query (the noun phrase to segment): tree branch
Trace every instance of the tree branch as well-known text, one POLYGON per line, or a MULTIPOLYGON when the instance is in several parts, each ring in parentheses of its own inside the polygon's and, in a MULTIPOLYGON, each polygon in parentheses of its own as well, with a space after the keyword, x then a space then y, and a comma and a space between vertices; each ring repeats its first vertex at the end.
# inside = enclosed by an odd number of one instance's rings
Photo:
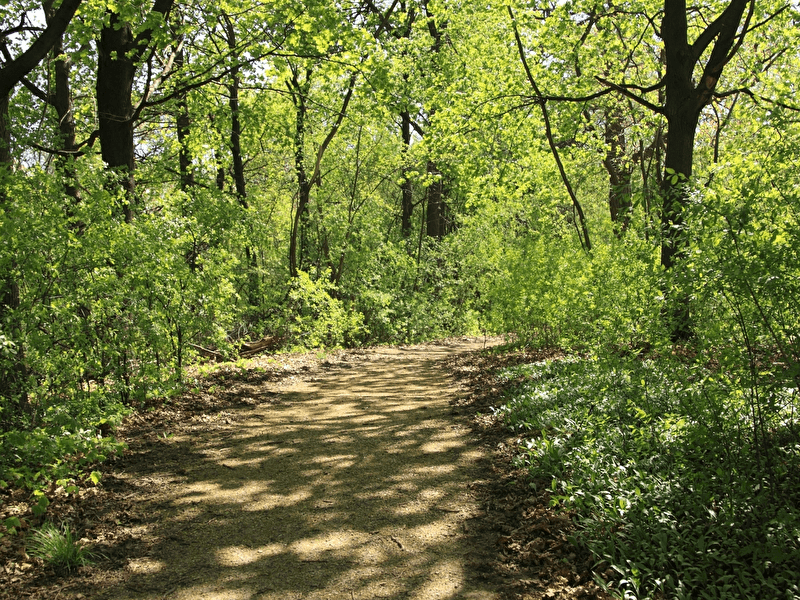
POLYGON ((588 252, 592 249, 584 213, 581 205, 570 183, 553 138, 552 130, 544 96, 535 81, 525 56, 523 44, 518 31, 514 14, 510 4, 507 8, 511 20, 519 55, 529 82, 539 100, 539 105, 543 114, 546 136, 563 182, 572 201, 573 207, 577 213, 581 227, 579 230, 576 222, 576 228, 582 248, 588 252))
POLYGON ((66 29, 82 1, 83 0, 64 0, 41 35, 34 41, 28 49, 15 59, 0 69, 0 98, 8 96, 17 83, 40 63, 66 29))
POLYGON ((315 183, 320 184, 320 176, 321 160, 328 146, 338 131, 345 116, 354 88, 357 76, 357 72, 352 72, 343 102, 336 121, 318 149, 313 173, 310 179, 311 184, 315 183))
MULTIPOLYGON (((632 92, 628 88, 634 86, 623 85, 612 82, 598 76, 594 77, 601 83, 631 99, 652 111, 658 114, 664 114, 664 108, 654 104, 640 97, 632 92)), ((664 86, 666 81, 663 79, 657 84, 648 88, 640 88, 636 85, 634 89, 640 89, 643 91, 654 91, 664 86)))

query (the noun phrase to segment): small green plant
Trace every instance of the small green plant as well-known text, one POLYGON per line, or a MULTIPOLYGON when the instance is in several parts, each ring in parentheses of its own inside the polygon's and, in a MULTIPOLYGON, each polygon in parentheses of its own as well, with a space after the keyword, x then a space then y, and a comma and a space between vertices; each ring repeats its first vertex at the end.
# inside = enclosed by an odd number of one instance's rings
POLYGON ((52 523, 44 523, 41 528, 32 533, 27 545, 27 551, 29 555, 42 559, 47 565, 52 567, 58 572, 68 572, 78 567, 92 564, 97 556, 85 548, 75 539, 71 530, 67 524, 63 524, 59 527, 52 523))

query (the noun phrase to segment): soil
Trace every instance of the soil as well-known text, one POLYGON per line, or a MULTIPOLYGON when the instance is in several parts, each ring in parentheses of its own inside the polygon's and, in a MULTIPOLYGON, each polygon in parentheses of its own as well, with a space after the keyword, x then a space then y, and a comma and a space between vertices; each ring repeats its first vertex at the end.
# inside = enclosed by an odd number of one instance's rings
MULTIPOLYGON (((131 416, 117 434, 129 443, 126 455, 105 465, 100 486, 84 485, 78 495, 51 488, 50 518, 68 521, 98 556, 97 563, 67 575, 55 573, 25 554, 21 536, 0 539, 0 598, 139 600, 410 599, 607 598, 592 581, 592 561, 568 540, 575 527, 568 515, 553 512, 546 492, 534 493, 525 476, 509 467, 517 442, 490 414, 499 392, 491 373, 499 359, 483 352, 488 340, 467 338, 413 347, 378 348, 321 355, 262 357, 196 379, 194 393, 131 416)), ((5 499, 4 509, 25 506, 18 492, 5 499)), ((37 521, 19 509, 31 526, 37 521)))

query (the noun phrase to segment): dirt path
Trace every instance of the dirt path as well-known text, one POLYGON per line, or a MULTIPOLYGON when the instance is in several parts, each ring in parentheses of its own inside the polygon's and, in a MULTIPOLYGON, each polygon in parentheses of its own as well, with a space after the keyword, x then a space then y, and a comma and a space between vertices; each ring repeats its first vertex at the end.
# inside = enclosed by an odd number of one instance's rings
POLYGON ((482 348, 483 342, 459 341, 445 345, 369 350, 326 365, 307 376, 276 383, 262 382, 248 389, 255 406, 231 409, 212 420, 201 419, 170 437, 165 430, 160 444, 170 449, 161 463, 156 452, 115 477, 130 486, 141 480, 150 484, 148 496, 134 499, 132 533, 147 550, 135 552, 116 582, 107 579, 100 597, 110 600, 240 600, 336 599, 361 600, 380 598, 427 600, 437 598, 496 600, 501 595, 472 568, 480 559, 481 544, 472 537, 471 521, 480 511, 470 486, 481 476, 482 453, 465 424, 454 418, 451 403, 454 387, 437 361, 455 353, 482 348))

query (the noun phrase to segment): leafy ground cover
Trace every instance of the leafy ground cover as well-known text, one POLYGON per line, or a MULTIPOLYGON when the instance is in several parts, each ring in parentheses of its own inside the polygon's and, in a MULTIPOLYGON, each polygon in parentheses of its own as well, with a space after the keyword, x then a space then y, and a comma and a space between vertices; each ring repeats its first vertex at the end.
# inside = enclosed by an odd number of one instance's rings
MULTIPOLYGON (((508 366, 494 364, 498 394, 493 412, 515 436, 514 460, 540 504, 545 502, 575 526, 565 532, 573 547, 591 553, 595 581, 618 598, 799 598, 800 560, 800 446, 794 411, 795 390, 779 378, 749 390, 717 365, 703 366, 671 356, 642 360, 634 358, 599 361, 587 358, 530 356, 517 352, 508 366)), ((514 540, 514 544, 527 547, 536 541, 514 540)))

